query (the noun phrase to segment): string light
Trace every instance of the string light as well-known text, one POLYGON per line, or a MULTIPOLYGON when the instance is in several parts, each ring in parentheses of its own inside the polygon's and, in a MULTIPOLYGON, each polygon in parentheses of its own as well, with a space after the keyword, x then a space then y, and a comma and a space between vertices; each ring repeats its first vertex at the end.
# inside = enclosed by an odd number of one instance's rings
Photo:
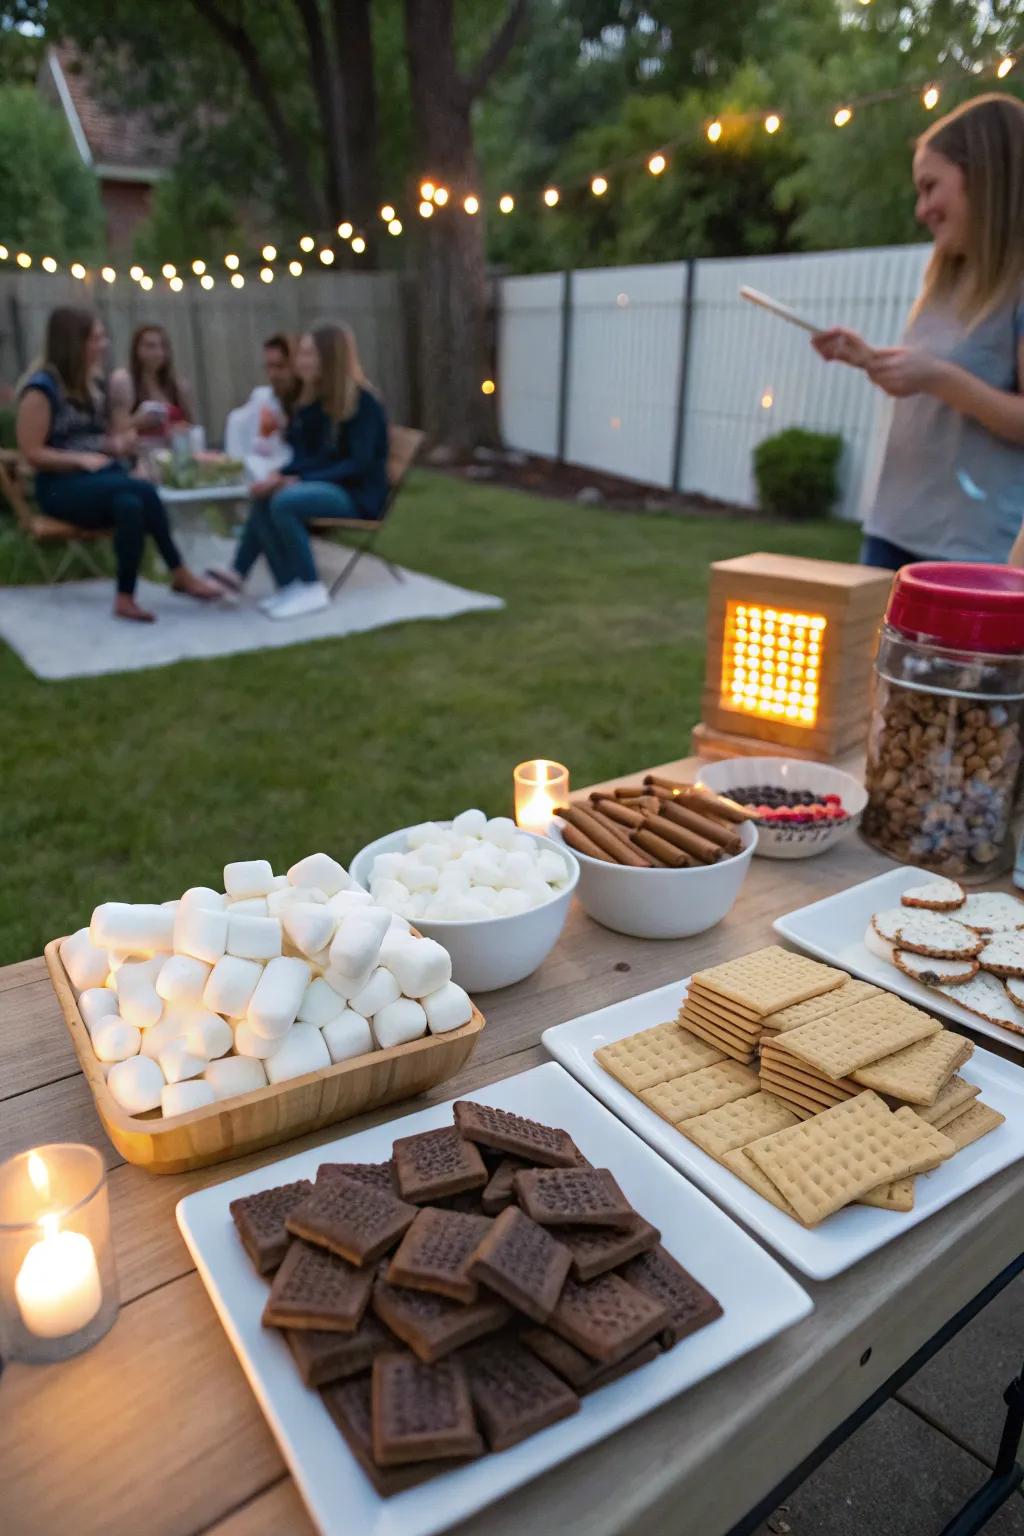
POLYGON ((8 259, 9 253, 8 248, 4 245, 0 244, 0 260, 4 260, 8 259))
POLYGON ((143 269, 139 264, 134 264, 129 270, 129 275, 132 280, 137 282, 141 280, 143 276, 143 269))
POLYGON ((326 247, 319 251, 319 259, 323 265, 328 266, 334 263, 335 255, 333 249, 326 247))
POLYGON ((937 86, 931 85, 925 89, 922 95, 922 103, 926 110, 931 110, 937 105, 940 96, 940 92, 937 86))
POLYGON ((435 204, 442 207, 447 204, 449 197, 448 189, 442 186, 436 188, 433 199, 435 204))
POLYGON ((288 272, 295 278, 301 275, 303 270, 302 263, 294 259, 289 262, 288 272))
POLYGON ((558 189, 553 187, 548 187, 543 194, 543 200, 546 206, 550 207, 554 207, 558 204, 560 196, 558 189))
POLYGON ((266 284, 273 282, 274 278, 274 274, 273 269, 268 266, 264 266, 260 271, 260 280, 266 284))
POLYGON ((362 254, 366 249, 366 244, 365 239, 361 236, 356 236, 351 243, 351 248, 355 254, 362 254))
POLYGON ((83 280, 86 275, 86 268, 80 263, 76 262, 71 265, 70 270, 72 276, 78 280, 83 280))
POLYGON ((764 119, 764 130, 770 135, 775 134, 781 126, 781 119, 776 113, 771 113, 764 119))
POLYGON ((236 271, 239 266, 239 259, 238 255, 233 253, 225 255, 224 260, 224 264, 229 270, 236 271))
POLYGON ((139 280, 139 284, 142 289, 147 292, 151 290, 153 286, 153 278, 145 274, 144 274, 139 280))
POLYGON ((203 289, 208 291, 214 287, 215 283, 213 276, 208 273, 203 273, 200 277, 200 282, 203 289))
POLYGON ((238 289, 244 288, 245 278, 240 272, 237 271, 232 274, 230 281, 232 286, 238 289))
POLYGON ((767 410, 771 409, 774 403, 774 398, 773 394, 770 390, 766 390, 761 396, 760 403, 762 409, 767 410))
POLYGON ((206 264, 204 260, 200 259, 194 259, 191 264, 193 273, 199 277, 206 272, 206 264))
POLYGON ((463 199, 463 207, 465 212, 471 216, 477 214, 480 205, 477 196, 470 194, 463 199))
POLYGON ((20 252, 16 256, 16 262, 18 266, 24 269, 30 268, 32 263, 32 258, 28 253, 20 252))
POLYGON ((590 184, 592 194, 599 197, 604 195, 608 189, 608 180, 602 175, 598 174, 593 177, 590 184))
POLYGON ((169 286, 173 292, 180 292, 183 288, 183 280, 176 275, 169 279, 169 286))
POLYGON ((496 389, 495 382, 489 378, 485 378, 481 384, 481 392, 488 396, 494 394, 496 389))
POLYGON ((429 201, 433 199, 436 189, 435 185, 432 181, 426 180, 421 183, 419 191, 421 199, 429 201))
POLYGON ((388 225, 388 231, 393 236, 399 236, 402 232, 403 226, 400 220, 395 217, 388 225))
POLYGON ((272 244, 268 243, 262 249, 261 255, 266 262, 271 262, 275 260, 277 255, 277 248, 272 244))
POLYGON ((337 226, 337 233, 342 240, 349 240, 353 233, 353 226, 349 221, 344 221, 337 226))
POLYGON ((49 256, 44 256, 41 261, 42 268, 49 273, 54 273, 57 269, 57 263, 55 259, 49 256))
POLYGON ((101 276, 103 280, 109 284, 113 284, 116 279, 116 270, 109 266, 104 266, 101 270, 101 276))
POLYGON ((313 236, 305 235, 299 239, 299 246, 302 251, 308 253, 312 251, 315 247, 315 242, 313 236))
POLYGON ((845 126, 852 120, 853 112, 851 108, 845 106, 838 109, 835 113, 833 119, 834 124, 837 128, 841 128, 845 126))
POLYGON ((998 79, 1004 79, 1014 67, 1015 59, 1012 55, 1002 58, 996 70, 996 75, 998 79))
POLYGON ((651 156, 647 163, 647 168, 651 175, 657 176, 663 173, 666 168, 667 163, 666 158, 662 153, 658 152, 651 156))
POLYGON ((432 215, 434 211, 432 201, 424 200, 420 202, 418 210, 421 217, 428 220, 432 215))
POLYGON ((721 138, 723 130, 722 123, 717 118, 708 125, 706 132, 706 136, 709 142, 713 144, 717 143, 721 138))
POLYGON ((390 223, 396 216, 396 210, 391 204, 385 204, 380 210, 380 217, 386 223, 390 223))
POLYGON ((515 200, 510 194, 504 194, 499 199, 498 205, 499 209, 502 214, 510 214, 513 210, 515 206, 515 200))
POLYGON ((173 264, 168 262, 162 266, 161 271, 165 279, 172 280, 176 275, 176 268, 173 264))

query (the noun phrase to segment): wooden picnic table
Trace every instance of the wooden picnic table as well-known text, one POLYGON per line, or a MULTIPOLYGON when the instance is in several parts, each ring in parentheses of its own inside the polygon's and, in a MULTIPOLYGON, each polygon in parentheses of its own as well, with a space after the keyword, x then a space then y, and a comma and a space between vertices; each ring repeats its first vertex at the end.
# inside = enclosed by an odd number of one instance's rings
MULTIPOLYGON (((120 1161, 101 1129, 41 958, 0 969, 0 1158, 45 1141, 83 1141, 99 1147, 107 1162, 122 1311, 112 1331, 93 1350, 57 1366, 8 1365, 0 1379, 0 1485, 5 1536, 199 1536, 309 1536, 312 1525, 176 1227, 174 1208, 180 1197, 302 1149, 404 1114, 410 1106, 400 1103, 287 1145, 192 1174, 159 1178, 120 1161)), ((594 1536, 722 1536, 1019 1254, 1024 1230, 1024 1164, 1016 1164, 832 1281, 805 1284, 816 1305, 809 1318, 722 1372, 458 1526, 459 1536, 520 1536, 526 1531, 594 1536)), ((559 945, 535 976, 483 1000, 488 1024, 466 1069, 426 1097, 439 1102, 536 1065, 546 1058, 538 1039, 546 1027, 685 977, 695 970, 771 942, 774 917, 883 871, 890 863, 855 837, 823 857, 785 863, 755 859, 736 908, 716 929, 687 940, 652 942, 626 938, 599 927, 574 905, 559 945)), ((657 769, 671 776, 691 775, 696 765, 686 759, 657 769)))

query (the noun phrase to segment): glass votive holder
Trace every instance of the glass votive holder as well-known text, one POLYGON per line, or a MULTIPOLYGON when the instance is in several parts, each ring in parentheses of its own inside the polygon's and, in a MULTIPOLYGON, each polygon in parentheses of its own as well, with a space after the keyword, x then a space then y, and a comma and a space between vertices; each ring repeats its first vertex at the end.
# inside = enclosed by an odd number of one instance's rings
POLYGON ((569 770, 563 765, 550 759, 536 759, 521 763, 514 770, 514 798, 516 823, 521 830, 546 835, 550 832, 555 807, 567 804, 569 792, 569 770))
POLYGON ((110 1230, 108 1197, 103 1161, 97 1150, 86 1145, 55 1143, 21 1153, 0 1166, 0 1356, 32 1363, 61 1361, 91 1346, 109 1330, 118 1314, 119 1294, 110 1230))

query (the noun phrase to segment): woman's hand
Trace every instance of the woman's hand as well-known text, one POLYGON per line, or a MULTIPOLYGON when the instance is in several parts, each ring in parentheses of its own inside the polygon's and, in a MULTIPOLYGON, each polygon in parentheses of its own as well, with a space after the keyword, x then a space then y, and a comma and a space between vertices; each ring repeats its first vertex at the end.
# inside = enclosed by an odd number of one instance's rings
POLYGON ((108 434, 106 442, 111 454, 116 457, 125 457, 134 452, 137 444, 137 433, 130 429, 119 432, 112 432, 108 434))
POLYGON ((293 476, 285 476, 276 471, 264 478, 250 485, 250 494, 257 499, 263 499, 269 497, 275 492, 289 485, 296 483, 297 477, 293 476))
POLYGON ((821 357, 828 362, 839 361, 851 366, 864 369, 868 368, 877 354, 857 332, 845 327, 834 327, 811 336, 811 344, 821 357))
POLYGON ((867 370, 869 378, 887 393, 898 398, 921 393, 933 393, 942 377, 943 365, 940 359, 923 350, 910 347, 879 348, 867 370))
POLYGON ((95 452, 83 452, 75 456, 78 469, 85 472, 92 473, 106 468, 113 462, 107 454, 95 452))

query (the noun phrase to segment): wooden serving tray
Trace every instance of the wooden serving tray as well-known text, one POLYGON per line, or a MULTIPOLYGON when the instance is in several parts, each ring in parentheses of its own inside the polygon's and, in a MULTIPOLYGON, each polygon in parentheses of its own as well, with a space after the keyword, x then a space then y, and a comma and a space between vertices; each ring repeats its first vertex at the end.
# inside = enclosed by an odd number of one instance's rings
POLYGON ((133 1117, 116 1102, 106 1083, 59 952, 63 939, 54 939, 45 947, 45 961, 83 1072, 90 1087, 101 1123, 115 1148, 128 1161, 157 1174, 178 1173, 210 1165, 268 1147, 394 1101, 412 1097, 456 1074, 472 1054, 485 1021, 475 1004, 471 1021, 458 1029, 352 1059, 315 1072, 166 1119, 154 1114, 133 1117))

